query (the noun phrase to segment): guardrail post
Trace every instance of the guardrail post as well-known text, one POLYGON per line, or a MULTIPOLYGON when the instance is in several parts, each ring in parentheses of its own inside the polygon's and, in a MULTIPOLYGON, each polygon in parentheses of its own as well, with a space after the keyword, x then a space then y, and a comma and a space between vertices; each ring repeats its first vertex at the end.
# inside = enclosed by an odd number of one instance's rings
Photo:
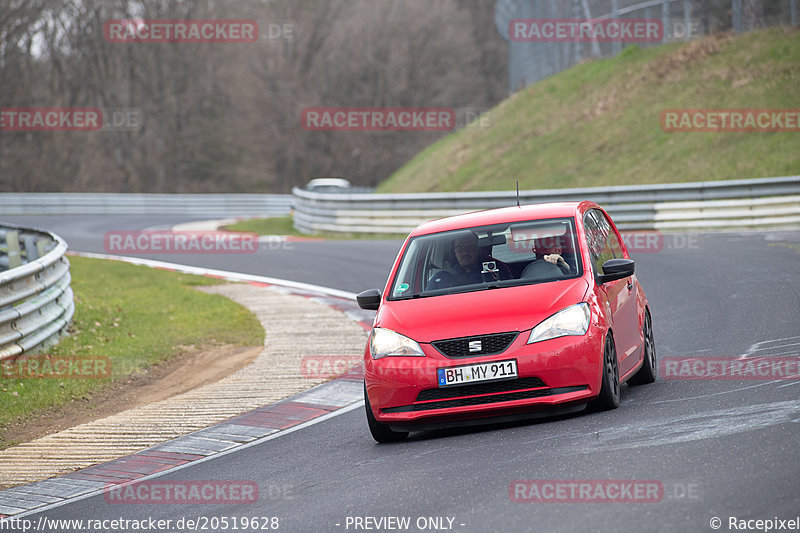
POLYGON ((8 270, 21 266, 22 262, 20 252, 19 239, 19 235, 18 231, 10 230, 6 232, 6 238, 8 262, 8 270))
MULTIPOLYGON (((562 55, 563 45, 557 42, 552 43, 553 72, 551 74, 557 73, 562 71, 562 55)), ((549 0, 549 8, 548 15, 550 19, 558 19, 558 10, 556 4, 556 0, 549 0)))
POLYGON ((47 245, 46 241, 42 239, 37 239, 36 243, 37 253, 37 258, 41 257, 45 254, 45 250, 47 245))
POLYGON ((683 4, 684 16, 685 33, 686 37, 685 41, 690 41, 692 38, 691 13, 691 0, 684 0, 683 4))
POLYGON ((732 19, 733 28, 735 33, 742 33, 742 0, 732 0, 732 19))
MULTIPOLYGON (((593 36, 590 42, 591 44, 591 51, 593 57, 601 57, 601 51, 597 39, 593 36)), ((584 16, 587 21, 592 20, 592 16, 588 0, 582 0, 582 5, 584 13, 584 16)))
POLYGON ((664 0, 662 4, 662 14, 663 36, 663 41, 664 43, 668 42, 671 36, 671 32, 669 31, 670 17, 670 0, 664 0))
MULTIPOLYGON (((618 24, 618 17, 619 19, 618 10, 618 0, 612 0, 611 5, 611 17, 614 22, 618 24)), ((613 55, 618 55, 622 50, 622 38, 616 40, 612 42, 613 51, 613 55)))
MULTIPOLYGON (((582 49, 580 39, 574 39, 573 43, 574 45, 574 64, 579 64, 582 58, 582 49)), ((580 18, 580 13, 579 0, 573 0, 573 16, 576 20, 580 18)))
POLYGON ((39 249, 37 246, 38 239, 33 235, 25 235, 23 238, 25 253, 26 261, 29 262, 36 260, 40 257, 39 249))
POLYGON ((791 0, 790 4, 791 22, 791 26, 798 26, 798 0, 791 0))

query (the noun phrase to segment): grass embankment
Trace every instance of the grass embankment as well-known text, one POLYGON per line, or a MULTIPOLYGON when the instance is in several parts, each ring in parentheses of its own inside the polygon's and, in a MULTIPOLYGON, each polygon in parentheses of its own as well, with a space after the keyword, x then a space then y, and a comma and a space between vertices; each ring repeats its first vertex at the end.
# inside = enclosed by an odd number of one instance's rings
POLYGON ((375 234, 357 233, 343 233, 323 232, 311 235, 300 232, 294 228, 292 217, 288 216, 271 218, 246 220, 222 227, 221 229, 228 231, 249 232, 255 233, 259 235, 278 235, 308 237, 324 239, 354 240, 359 239, 368 239, 373 240, 377 238, 394 239, 404 239, 407 234, 389 234, 382 236, 376 236, 375 234))
MULTIPOLYGON (((76 308, 71 334, 46 352, 54 356, 109 357, 111 364, 111 379, 18 379, 0 378, 0 430, 11 424, 46 410, 76 401, 92 402, 92 393, 110 385, 111 381, 134 374, 149 366, 166 360, 180 351, 195 347, 220 345, 253 346, 263 345, 264 331, 257 319, 245 308, 224 297, 200 292, 192 287, 221 283, 214 279, 170 272, 122 263, 70 256, 72 281, 76 308)), ((0 441, 0 448, 14 444, 12 435, 8 441, 0 441)))
POLYGON ((251 232, 260 235, 274 235, 301 236, 305 235, 294 228, 292 217, 288 216, 269 218, 244 220, 221 228, 228 231, 251 232))
POLYGON ((734 36, 712 36, 686 44, 675 43, 643 50, 632 45, 615 58, 587 62, 532 85, 512 96, 493 109, 487 119, 448 136, 426 149, 379 186, 377 192, 398 192, 512 190, 518 178, 523 189, 640 184, 795 175, 800 173, 800 133, 666 133, 660 125, 661 110, 680 108, 800 108, 800 30, 776 28, 734 36))

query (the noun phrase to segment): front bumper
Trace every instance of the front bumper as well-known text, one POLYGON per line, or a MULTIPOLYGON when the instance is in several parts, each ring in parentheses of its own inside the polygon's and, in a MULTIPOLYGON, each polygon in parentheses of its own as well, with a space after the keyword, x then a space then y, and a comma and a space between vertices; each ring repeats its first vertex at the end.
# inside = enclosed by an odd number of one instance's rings
POLYGON ((598 328, 591 327, 586 335, 564 337, 527 345, 528 332, 521 333, 504 353, 488 356, 453 358, 444 356, 430 344, 420 344, 427 357, 388 357, 375 360, 365 353, 365 381, 369 398, 376 420, 394 427, 429 425, 434 426, 443 425, 449 421, 465 421, 475 419, 533 414, 548 410, 559 411, 556 407, 579 406, 598 396, 600 387, 603 347, 603 335, 598 328), (437 369, 479 363, 512 360, 517 360, 518 378, 512 380, 470 384, 446 388, 438 388, 437 369))

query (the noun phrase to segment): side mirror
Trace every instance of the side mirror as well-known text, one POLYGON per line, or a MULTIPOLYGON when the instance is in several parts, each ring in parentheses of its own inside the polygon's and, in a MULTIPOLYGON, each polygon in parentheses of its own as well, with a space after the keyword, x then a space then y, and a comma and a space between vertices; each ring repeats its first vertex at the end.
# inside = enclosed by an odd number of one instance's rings
POLYGON ((360 308, 366 310, 378 310, 382 297, 381 292, 377 289, 369 289, 358 294, 356 297, 357 302, 360 308))
POLYGON ((634 274, 635 264, 633 260, 627 259, 610 259, 603 264, 603 270, 604 274, 597 274, 597 280, 598 284, 602 284, 608 282, 621 279, 632 276, 634 274))

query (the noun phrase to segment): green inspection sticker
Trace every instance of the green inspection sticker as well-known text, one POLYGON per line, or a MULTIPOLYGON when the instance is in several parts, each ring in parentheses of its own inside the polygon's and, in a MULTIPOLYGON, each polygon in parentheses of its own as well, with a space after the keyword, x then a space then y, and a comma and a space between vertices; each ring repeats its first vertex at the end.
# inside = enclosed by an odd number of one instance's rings
POLYGON ((409 289, 409 285, 406 283, 402 283, 404 284, 399 285, 396 290, 395 292, 400 293, 402 293, 409 289))

